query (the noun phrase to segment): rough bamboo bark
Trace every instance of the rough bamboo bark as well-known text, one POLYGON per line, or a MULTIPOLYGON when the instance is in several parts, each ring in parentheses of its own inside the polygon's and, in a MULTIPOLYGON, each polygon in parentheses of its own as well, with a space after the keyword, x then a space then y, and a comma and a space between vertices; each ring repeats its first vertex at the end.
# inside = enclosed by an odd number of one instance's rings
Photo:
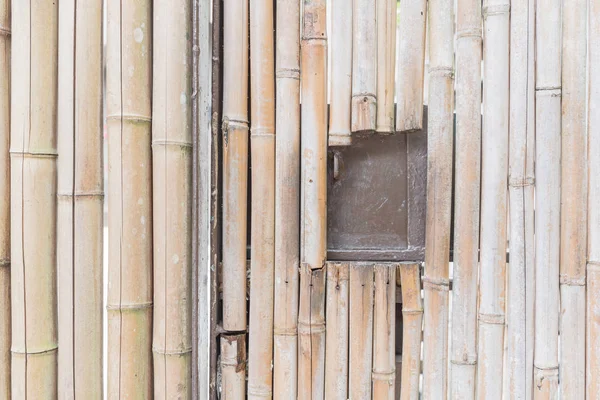
POLYGON ((447 364, 448 350, 448 327, 449 253, 452 183, 453 102, 453 41, 454 33, 453 0, 430 0, 428 13, 429 21, 429 48, 430 60, 429 75, 428 142, 427 205, 424 288, 424 342, 423 365, 423 398, 438 399, 446 398, 448 382, 447 364))
POLYGON ((397 4, 396 0, 376 0, 377 14, 376 13, 377 26, 377 91, 376 96, 378 100, 376 115, 376 131, 380 133, 390 133, 395 131, 395 126, 394 119, 395 115, 394 104, 395 61, 396 57, 396 32, 397 4))
POLYGON ((397 103, 396 114, 396 131, 403 132, 408 132, 421 130, 423 126, 423 109, 425 85, 424 84, 427 7, 427 0, 405 0, 400 2, 400 13, 398 41, 398 50, 396 72, 396 99, 397 103))
POLYGON ((536 153, 535 161, 536 165, 535 179, 536 183, 535 206, 535 338, 534 361, 534 399, 558 398, 558 342, 559 320, 559 260, 560 238, 560 198, 561 184, 560 180, 561 136, 561 0, 537 0, 536 23, 536 153))
POLYGON ((421 352, 422 323, 423 319, 423 307, 421 297, 421 284, 420 269, 418 264, 401 264, 398 272, 401 278, 403 331, 402 340, 402 351, 401 400, 419 400, 419 381, 421 369, 421 364, 420 360, 421 352))
POLYGON ((221 384, 222 390, 221 395, 221 399, 226 400, 244 400, 246 397, 246 382, 245 378, 246 364, 246 339, 245 334, 239 334, 229 335, 223 334, 220 339, 221 343, 221 384))
POLYGON ((108 199, 109 264, 108 277, 108 398, 151 398, 153 391, 152 360, 152 302, 153 298, 152 275, 152 185, 151 120, 152 68, 152 9, 150 1, 124 2, 110 0, 107 4, 107 54, 106 103, 108 139, 109 194, 108 199))
POLYGON ((101 399, 103 394, 103 318, 102 313, 103 289, 103 181, 102 100, 102 3, 98 1, 67 1, 59 3, 59 40, 58 151, 61 156, 58 162, 58 227, 57 231, 58 259, 58 303, 59 339, 58 369, 59 373, 58 394, 60 398, 101 399))
POLYGON ((394 400, 395 392, 395 336, 396 276, 397 264, 375 264, 374 269, 374 306, 373 329, 373 353, 372 394, 374 399, 385 399, 394 400))
POLYGON ((472 399, 475 395, 475 382, 477 359, 477 298, 478 276, 479 238, 481 143, 481 101, 482 13, 480 0, 460 0, 457 5, 456 78, 456 149, 455 183, 453 291, 451 359, 452 377, 450 388, 450 399, 472 399))
POLYGON ((351 110, 352 88, 352 30, 353 6, 346 0, 331 0, 331 58, 330 63, 331 69, 330 86, 329 146, 343 146, 350 145, 352 141, 351 134, 351 110))
POLYGON ((370 0, 353 0, 353 32, 352 55, 352 90, 351 113, 351 132, 375 131, 376 127, 377 105, 377 25, 376 17, 377 11, 374 2, 370 0))

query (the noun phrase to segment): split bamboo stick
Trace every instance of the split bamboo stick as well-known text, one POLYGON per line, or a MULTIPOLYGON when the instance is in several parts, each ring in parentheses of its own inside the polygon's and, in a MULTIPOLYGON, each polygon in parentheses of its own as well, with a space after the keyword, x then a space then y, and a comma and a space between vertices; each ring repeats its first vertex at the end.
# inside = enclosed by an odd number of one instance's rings
POLYGON ((421 370, 421 342, 422 332, 423 310, 421 295, 420 269, 418 264, 401 264, 398 271, 401 279, 402 301, 403 301, 402 310, 403 331, 402 340, 402 351, 401 400, 419 400, 419 381, 421 370))
POLYGON ((396 34, 397 0, 376 0, 377 14, 376 13, 377 28, 377 82, 376 97, 378 101, 376 115, 376 131, 380 133, 390 133, 395 131, 394 116, 395 118, 394 102, 395 90, 394 92, 396 51, 396 34))
POLYGON ((559 320, 559 260, 560 238, 560 198, 561 184, 560 180, 561 134, 561 0, 537 0, 536 23, 536 161, 535 225, 535 338, 534 361, 534 399, 558 398, 558 342, 559 320))
POLYGON ((58 394, 60 398, 102 399, 103 394, 103 317, 102 312, 103 292, 103 171, 102 110, 102 1, 68 1, 60 2, 59 9, 58 142, 58 198, 57 244, 58 250, 58 319, 59 323, 58 394))
POLYGON ((385 399, 394 400, 395 392, 395 380, 396 376, 395 365, 395 331, 396 327, 395 320, 396 294, 396 274, 397 264, 375 264, 374 269, 374 306, 373 329, 373 371, 372 375, 373 385, 372 399, 385 399))
POLYGON ((297 393, 298 364, 297 325, 298 318, 300 237, 298 233, 300 229, 300 102, 300 64, 300 3, 295 0, 283 0, 278 3, 276 14, 276 119, 275 123, 277 134, 276 146, 275 219, 275 244, 274 323, 274 353, 273 390, 280 398, 295 398, 297 393))
POLYGON ((450 399, 467 399, 475 397, 475 382, 477 359, 477 304, 478 280, 479 236, 481 148, 481 99, 482 13, 480 0, 460 0, 457 4, 456 75, 456 148, 461 150, 456 152, 454 204, 454 240, 452 308, 451 370, 450 399))
POLYGON ((377 104, 377 23, 376 19, 377 11, 373 1, 369 0, 353 0, 353 22, 352 61, 352 90, 351 113, 351 128, 352 132, 372 131, 376 130, 377 104))
POLYGON ((353 6, 346 0, 331 0, 331 48, 330 107, 329 130, 329 146, 341 146, 350 145, 352 141, 351 134, 351 110, 352 88, 352 30, 353 6))
POLYGON ((562 86, 564 90, 562 98, 561 200, 560 247, 560 373, 560 397, 564 399, 585 399, 585 303, 586 293, 585 282, 586 278, 587 224, 587 130, 586 122, 587 66, 587 11, 588 1, 584 0, 563 1, 562 10, 562 86))
POLYGON ((223 334, 220 339, 221 343, 221 385, 222 389, 221 396, 222 400, 244 400, 246 397, 246 382, 245 378, 246 366, 246 339, 245 334, 232 334, 234 335, 223 334))
POLYGON ((108 395, 109 399, 130 398, 151 398, 153 394, 152 357, 152 305, 153 295, 152 276, 153 272, 152 243, 153 224, 152 215, 151 97, 152 93, 152 1, 124 2, 109 0, 107 4, 107 54, 106 103, 107 111, 109 185, 108 210, 108 230, 110 238, 108 252, 108 298, 107 302, 108 326, 108 395))
POLYGON ((247 213, 248 157, 248 29, 248 0, 226 0, 224 4, 223 29, 223 157, 222 254, 223 310, 223 328, 228 331, 245 331, 247 326, 246 282, 247 213))
POLYGON ((449 252, 452 184, 453 100, 453 58, 454 50, 453 41, 454 33, 453 0, 430 0, 428 13, 429 23, 429 50, 430 58, 429 77, 428 142, 427 205, 424 288, 424 343, 423 366, 423 398, 440 399, 447 397, 448 375, 447 367, 448 349, 449 252))
POLYGON ((11 95, 11 243, 12 377, 12 398, 51 399, 57 397, 57 362, 56 207, 57 152, 56 144, 58 15, 57 2, 14 1, 12 5, 12 26, 11 95))
POLYGON ((396 79, 396 99, 397 103, 396 114, 396 131, 403 132, 408 132, 421 130, 423 126, 423 108, 425 84, 424 80, 426 44, 427 0, 405 0, 400 2, 400 16, 398 32, 396 79))
POLYGON ((325 399, 348 400, 348 375, 349 315, 349 290, 348 286, 349 274, 348 264, 329 262, 327 266, 327 290, 326 319, 327 323, 326 338, 325 371, 325 399))

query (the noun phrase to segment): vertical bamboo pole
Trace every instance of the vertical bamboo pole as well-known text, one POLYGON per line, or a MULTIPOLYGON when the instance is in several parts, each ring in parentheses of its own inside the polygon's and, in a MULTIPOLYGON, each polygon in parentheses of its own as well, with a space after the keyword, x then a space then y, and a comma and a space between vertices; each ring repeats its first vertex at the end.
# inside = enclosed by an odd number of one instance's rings
POLYGON ((377 11, 373 1, 369 0, 353 0, 353 32, 352 55, 352 91, 351 114, 351 132, 372 131, 376 130, 377 102, 377 24, 376 18, 377 11))
POLYGON ((454 50, 453 41, 454 33, 453 0, 430 0, 428 13, 429 21, 429 51, 430 57, 429 80, 427 201, 426 239, 424 289, 424 342, 423 365, 423 398, 440 399, 447 397, 448 375, 447 371, 448 341, 449 253, 452 183, 453 102, 453 58, 454 50))
POLYGON ((397 103, 396 114, 396 131, 405 132, 422 130, 423 124, 424 83, 427 7, 427 0, 405 0, 400 2, 400 14, 398 40, 398 48, 396 72, 396 99, 397 103))
POLYGON ((375 264, 374 269, 374 306, 373 329, 373 371, 372 375, 373 387, 372 395, 374 399, 385 399, 394 400, 395 390, 395 328, 396 284, 396 264, 375 264))
POLYGON ((400 399, 405 400, 419 400, 419 381, 421 370, 421 364, 420 360, 421 352, 422 323, 423 319, 423 307, 421 297, 421 293, 420 272, 418 264, 401 264, 398 271, 401 279, 403 332, 402 339, 402 357, 401 394, 400 399))
POLYGON ((283 398, 295 398, 297 393, 298 364, 297 325, 298 318, 300 237, 299 238, 300 184, 300 64, 300 3, 295 0, 280 0, 276 12, 276 113, 276 137, 275 230, 274 337, 274 354, 273 389, 275 394, 283 398))
POLYGON ((102 313, 103 279, 103 177, 102 106, 102 1, 67 1, 59 3, 59 42, 58 151, 61 156, 58 162, 58 297, 59 343, 58 366, 59 376, 58 393, 60 398, 101 399, 103 394, 103 321, 102 313))
POLYGON ((396 43, 397 0, 376 0, 377 14, 376 13, 377 28, 377 82, 376 97, 378 101, 376 115, 376 131, 380 133, 390 133, 395 131, 394 116, 394 99, 395 93, 394 89, 395 75, 396 43))
POLYGON ((221 395, 221 399, 226 400, 244 400, 246 397, 246 382, 245 378, 246 366, 246 339, 245 334, 225 334, 221 336, 221 384, 222 390, 221 395))
POLYGON ((534 393, 535 399, 558 398, 558 341, 559 319, 559 260, 560 238, 560 193, 561 189, 560 174, 561 144, 561 0, 537 0, 536 23, 536 149, 535 240, 535 305, 534 393))
POLYGON ((351 144, 351 110, 352 88, 352 30, 353 6, 346 0, 331 0, 331 58, 330 62, 331 70, 330 85, 331 83, 330 96, 329 141, 329 146, 343 146, 351 144))
POLYGON ((12 398, 51 399, 57 396, 56 219, 56 206, 57 152, 56 145, 58 14, 57 2, 14 1, 12 5, 12 19, 13 33, 11 87, 11 233, 12 379, 12 398))
POLYGON ((454 399, 463 399, 474 398, 477 357, 477 300, 478 278, 479 236, 481 147, 481 103, 482 13, 480 0, 460 0, 457 4, 456 77, 456 148, 461 150, 456 151, 454 217, 454 267, 453 271, 452 312, 451 372, 450 397, 454 399))
POLYGON ((560 398, 585 398, 585 300, 586 294, 585 281, 586 277, 587 191, 587 138, 586 113, 587 76, 586 72, 587 42, 587 0, 577 0, 575 1, 563 1, 562 12, 562 87, 564 91, 562 99, 561 199, 560 286, 560 393, 560 398))
POLYGON ((130 398, 152 398, 153 379, 152 372, 152 302, 153 298, 152 275, 152 197, 151 110, 152 78, 152 9, 150 1, 122 2, 111 0, 107 2, 107 55, 106 104, 107 110, 109 185, 108 210, 109 253, 108 288, 108 395, 109 399, 130 398))
POLYGON ((348 264, 329 262, 327 266, 327 290, 326 319, 327 323, 326 338, 325 371, 325 399, 348 400, 348 379, 349 311, 349 293, 348 289, 349 271, 348 264))

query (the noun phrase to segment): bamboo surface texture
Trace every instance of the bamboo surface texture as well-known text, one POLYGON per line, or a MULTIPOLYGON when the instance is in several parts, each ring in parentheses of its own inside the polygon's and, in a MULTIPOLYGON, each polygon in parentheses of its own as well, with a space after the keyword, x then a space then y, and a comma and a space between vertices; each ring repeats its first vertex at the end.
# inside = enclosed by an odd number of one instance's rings
POLYGON ((400 390, 400 400, 419 400, 419 385, 421 369, 421 347, 423 312, 423 303, 421 297, 421 284, 420 269, 418 264, 400 264, 398 272, 400 276, 403 303, 402 308, 403 333, 402 340, 402 370, 400 390))
POLYGON ((246 398, 246 382, 245 378, 246 366, 246 334, 236 334, 230 335, 226 334, 221 336, 221 384, 223 389, 220 396, 224 400, 242 400, 246 398))
POLYGON ((377 25, 377 83, 376 96, 378 100, 376 115, 376 131, 380 133, 390 133, 395 131, 395 125, 394 121, 395 115, 394 102, 395 90, 394 92, 395 72, 396 46, 396 32, 397 4, 396 0, 376 0, 377 11, 376 15, 377 25))
POLYGON ((395 367, 395 339, 396 321, 395 317, 396 301, 396 276, 397 264, 375 264, 374 269, 374 296, 373 335, 373 350, 372 395, 374 399, 382 399, 395 400, 395 380, 396 376, 395 367))

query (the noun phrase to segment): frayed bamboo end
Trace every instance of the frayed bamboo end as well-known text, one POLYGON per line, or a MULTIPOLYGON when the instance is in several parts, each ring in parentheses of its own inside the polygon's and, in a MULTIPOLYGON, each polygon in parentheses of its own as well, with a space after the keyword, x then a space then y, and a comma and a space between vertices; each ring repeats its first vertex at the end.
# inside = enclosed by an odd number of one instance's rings
POLYGON ((414 115, 408 115, 404 118, 401 117, 400 114, 397 114, 395 131, 399 133, 412 133, 420 131, 423 129, 423 116, 422 112, 414 115))
POLYGON ((351 106, 352 113, 351 122, 351 128, 352 132, 373 132, 376 128, 376 111, 377 105, 375 96, 371 94, 362 94, 353 96, 351 106))

